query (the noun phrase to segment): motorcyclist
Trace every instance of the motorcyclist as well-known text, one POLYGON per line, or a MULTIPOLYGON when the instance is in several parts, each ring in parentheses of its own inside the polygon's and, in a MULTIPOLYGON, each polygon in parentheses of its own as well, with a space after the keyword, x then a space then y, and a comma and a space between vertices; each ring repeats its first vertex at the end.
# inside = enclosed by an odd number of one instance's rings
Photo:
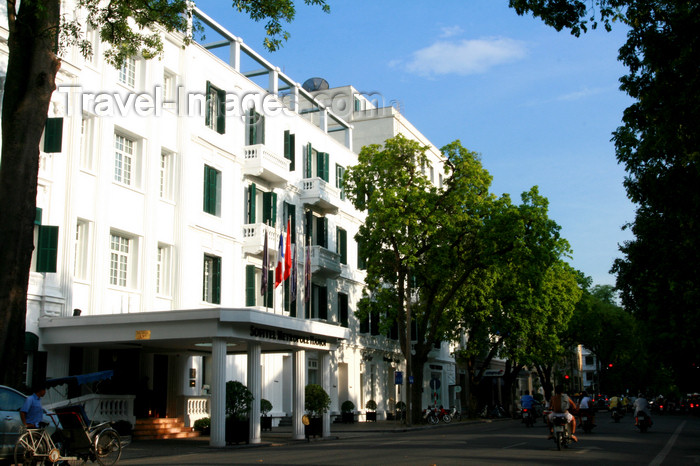
POLYGON ((531 414, 534 422, 535 417, 535 413, 530 410, 532 410, 533 409, 534 399, 529 393, 529 389, 528 391, 527 389, 521 397, 521 409, 531 411, 531 414))
POLYGON ((580 416, 586 415, 590 418, 592 426, 595 427, 595 412, 592 399, 585 390, 582 393, 582 397, 579 403, 579 412, 580 416))
POLYGON ((638 415, 641 411, 646 415, 651 424, 651 420, 649 404, 643 393, 639 393, 637 398, 633 404, 635 420, 635 425, 638 425, 638 415))
POLYGON ((570 414, 569 409, 574 411, 577 409, 576 405, 563 390, 563 385, 560 384, 555 387, 555 393, 550 400, 550 408, 553 412, 549 415, 550 433, 548 439, 553 439, 553 434, 552 425, 555 417, 564 417, 569 425, 571 423, 572 431, 571 437, 575 442, 579 442, 575 435, 576 427, 576 419, 570 414))
POLYGON ((624 408, 622 398, 617 396, 618 395, 614 395, 610 400, 609 409, 610 409, 611 417, 616 411, 621 415, 620 418, 624 412, 624 408))

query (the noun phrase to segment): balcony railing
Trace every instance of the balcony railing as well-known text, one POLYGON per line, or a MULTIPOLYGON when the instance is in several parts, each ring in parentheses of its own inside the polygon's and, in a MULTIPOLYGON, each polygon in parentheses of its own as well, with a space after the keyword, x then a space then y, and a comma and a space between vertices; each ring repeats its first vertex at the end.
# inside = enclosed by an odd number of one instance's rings
POLYGON ((268 242, 268 250, 277 251, 279 244, 279 232, 274 228, 268 225, 261 223, 243 225, 243 252, 252 255, 263 253, 265 232, 267 230, 268 242))
POLYGON ((244 156, 243 175, 256 176, 274 183, 284 182, 289 177, 289 168, 290 160, 283 157, 279 156, 271 151, 263 144, 257 144, 244 147, 244 156))
POLYGON ((339 210, 340 200, 340 190, 330 185, 319 177, 314 178, 302 179, 300 197, 305 204, 312 206, 321 213, 326 214, 335 214, 339 210))
POLYGON ((337 278, 341 273, 340 255, 318 245, 311 248, 311 271, 314 276, 325 278, 337 278))

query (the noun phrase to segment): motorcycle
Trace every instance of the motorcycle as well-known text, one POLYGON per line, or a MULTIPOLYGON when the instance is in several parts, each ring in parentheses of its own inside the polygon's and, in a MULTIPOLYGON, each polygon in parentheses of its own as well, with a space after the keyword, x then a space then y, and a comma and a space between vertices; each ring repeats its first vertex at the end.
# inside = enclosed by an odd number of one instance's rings
POLYGON ((581 426, 585 433, 590 433, 594 426, 593 419, 594 419, 590 411, 584 409, 580 411, 581 426))
POLYGON ((637 415, 637 422, 636 426, 637 426, 641 433, 645 433, 651 426, 652 424, 651 417, 649 416, 645 413, 640 411, 637 415))
POLYGON ((453 407, 450 413, 449 413, 452 419, 455 420, 460 421, 462 420, 462 416, 460 412, 457 408, 458 407, 453 407))
POLYGON ((569 444, 573 442, 569 429, 568 423, 565 417, 561 416, 554 416, 552 420, 553 428, 553 434, 555 443, 557 447, 557 450, 561 450, 562 447, 567 448, 569 444))
POLYGON ((535 419, 535 415, 532 408, 522 408, 522 422, 526 424, 526 427, 531 427, 534 425, 535 419))
POLYGON ((624 417, 624 413, 623 408, 614 408, 611 412, 611 416, 613 419, 615 423, 619 423, 622 418, 624 417))

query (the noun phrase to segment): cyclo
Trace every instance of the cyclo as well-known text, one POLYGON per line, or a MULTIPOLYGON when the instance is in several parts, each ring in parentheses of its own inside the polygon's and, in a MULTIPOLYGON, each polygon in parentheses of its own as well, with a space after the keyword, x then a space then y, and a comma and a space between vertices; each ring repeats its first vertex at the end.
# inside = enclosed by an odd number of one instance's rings
MULTIPOLYGON (((54 435, 49 435, 45 425, 35 428, 26 429, 20 436, 15 447, 14 456, 15 465, 29 465, 53 463, 61 463, 80 464, 88 461, 95 462, 107 466, 117 463, 121 455, 122 447, 121 439, 117 431, 111 427, 111 422, 103 422, 95 424, 90 422, 82 405, 71 405, 53 409, 55 413, 48 413, 56 427, 54 435)), ((91 380, 90 377, 105 377, 105 373, 97 373, 84 376, 75 376, 81 384, 91 380)), ((53 387, 61 382, 66 383, 63 379, 54 379, 53 387)), ((51 386, 51 381, 47 381, 47 386, 51 386)))

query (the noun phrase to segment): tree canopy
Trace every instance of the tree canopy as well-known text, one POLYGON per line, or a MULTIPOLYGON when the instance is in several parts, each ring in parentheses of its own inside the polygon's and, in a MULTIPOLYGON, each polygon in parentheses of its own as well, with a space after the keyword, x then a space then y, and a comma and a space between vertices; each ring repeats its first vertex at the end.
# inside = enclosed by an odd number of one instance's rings
POLYGON ((609 29, 614 21, 622 21, 629 29, 626 42, 620 48, 618 59, 628 67, 629 73, 621 78, 621 89, 635 100, 624 112, 621 125, 613 134, 617 158, 628 174, 624 182, 629 198, 638 205, 634 219, 628 226, 635 238, 619 247, 624 257, 615 261, 613 268, 624 307, 636 317, 646 338, 646 346, 656 359, 657 366, 667 366, 683 388, 690 390, 700 384, 700 341, 697 337, 700 326, 700 287, 697 280, 700 261, 700 244, 696 241, 700 234, 700 156, 700 127, 696 122, 700 120, 700 37, 697 33, 700 27, 700 3, 688 0, 510 0, 510 4, 520 15, 530 12, 558 30, 568 28, 575 36, 601 21, 609 29))

